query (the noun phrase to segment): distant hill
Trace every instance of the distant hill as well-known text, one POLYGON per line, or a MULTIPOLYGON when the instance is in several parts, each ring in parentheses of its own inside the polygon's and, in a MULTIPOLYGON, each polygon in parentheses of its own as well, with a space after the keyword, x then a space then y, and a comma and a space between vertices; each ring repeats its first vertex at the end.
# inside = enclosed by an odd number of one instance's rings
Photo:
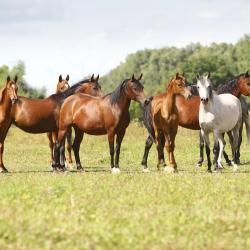
MULTIPOLYGON (((213 43, 208 46, 204 46, 198 43, 190 44, 184 48, 166 47, 159 49, 145 49, 128 55, 125 61, 111 71, 101 79, 101 81, 103 88, 106 93, 111 91, 124 79, 129 77, 134 73, 139 76, 140 73, 143 73, 142 83, 144 84, 146 93, 149 95, 153 95, 165 91, 169 79, 177 72, 184 72, 189 82, 195 82, 195 77, 197 73, 211 72, 212 83, 216 86, 225 82, 232 77, 247 70, 250 70, 250 35, 246 35, 235 44, 219 43, 213 43)), ((131 111, 134 118, 138 118, 140 112, 137 106, 133 104, 131 111)))

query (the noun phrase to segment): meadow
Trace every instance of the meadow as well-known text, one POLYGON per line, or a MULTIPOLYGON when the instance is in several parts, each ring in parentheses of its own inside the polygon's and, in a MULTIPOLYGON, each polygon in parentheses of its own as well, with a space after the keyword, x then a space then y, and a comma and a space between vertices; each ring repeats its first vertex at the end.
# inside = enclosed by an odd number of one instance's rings
POLYGON ((120 160, 121 174, 117 175, 111 175, 109 167, 109 151, 106 137, 85 136, 81 148, 81 158, 87 172, 76 172, 52 173, 50 168, 48 143, 46 135, 33 135, 25 133, 15 127, 11 127, 5 145, 5 165, 10 172, 0 175, 0 249, 135 249, 250 249, 250 152, 244 135, 241 153, 242 164, 236 173, 224 164, 225 168, 221 173, 206 173, 206 163, 199 171, 195 167, 198 157, 198 136, 197 132, 180 128, 177 136, 175 154, 179 170, 178 174, 170 174, 156 170, 157 157, 155 145, 149 156, 150 173, 142 173, 140 164, 147 134, 146 130, 136 123, 131 123, 123 141, 120 160))

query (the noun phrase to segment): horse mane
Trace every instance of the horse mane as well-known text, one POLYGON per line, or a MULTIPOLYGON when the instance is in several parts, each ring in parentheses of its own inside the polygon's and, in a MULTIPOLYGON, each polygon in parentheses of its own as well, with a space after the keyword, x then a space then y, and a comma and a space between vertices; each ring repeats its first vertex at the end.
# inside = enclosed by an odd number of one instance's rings
POLYGON ((84 79, 80 81, 71 86, 70 88, 61 93, 57 93, 50 96, 53 97, 55 97, 61 99, 59 100, 63 100, 72 95, 76 92, 77 88, 84 84, 89 82, 91 80, 87 79, 84 79))
POLYGON ((105 96, 104 97, 104 98, 109 96, 110 98, 111 105, 116 105, 114 104, 118 103, 119 100, 122 93, 127 86, 128 80, 130 79, 125 79, 114 91, 110 93, 105 96))
POLYGON ((0 90, 0 104, 2 101, 3 97, 3 93, 5 89, 4 85, 0 90))
POLYGON ((243 76, 245 74, 241 74, 237 76, 236 76, 232 79, 228 80, 225 84, 220 84, 217 89, 217 94, 228 93, 232 93, 237 84, 237 79, 238 81, 239 77, 243 76))

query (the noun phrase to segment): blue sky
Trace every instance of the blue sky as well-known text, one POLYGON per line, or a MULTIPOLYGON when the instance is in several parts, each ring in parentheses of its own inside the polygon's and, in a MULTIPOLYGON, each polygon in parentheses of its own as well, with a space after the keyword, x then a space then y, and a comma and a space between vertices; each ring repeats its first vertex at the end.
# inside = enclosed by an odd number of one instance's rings
POLYGON ((26 63, 26 80, 33 86, 40 87, 45 86, 49 94, 53 93, 59 74, 70 74, 72 83, 89 74, 103 74, 107 73, 125 59, 127 54, 146 48, 157 48, 165 46, 184 46, 192 42, 200 42, 205 45, 214 42, 235 42, 245 34, 250 32, 250 0, 200 0, 178 1, 160 0, 149 1, 141 0, 129 0, 123 1, 107 0, 103 1, 99 0, 86 1, 76 0, 69 1, 61 0, 0 0, 0 30, 1 34, 0 45, 0 65, 5 64, 12 67, 19 59, 26 63))

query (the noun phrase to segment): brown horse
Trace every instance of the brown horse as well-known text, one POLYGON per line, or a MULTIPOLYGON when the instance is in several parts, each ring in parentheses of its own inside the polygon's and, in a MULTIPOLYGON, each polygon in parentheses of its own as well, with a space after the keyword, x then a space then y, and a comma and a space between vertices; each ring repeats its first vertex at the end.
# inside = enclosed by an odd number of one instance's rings
MULTIPOLYGON (((169 167, 163 169, 168 172, 173 172, 177 171, 177 165, 174 157, 175 139, 177 133, 179 117, 178 119, 178 111, 176 105, 176 101, 177 95, 181 95, 187 99, 190 99, 192 95, 190 91, 186 85, 186 80, 184 76, 177 73, 170 81, 167 88, 167 92, 153 97, 150 104, 144 108, 144 123, 150 134, 151 138, 153 138, 157 144, 158 156, 158 170, 162 162, 163 147, 164 145, 168 153, 169 163, 169 167)), ((147 172, 148 170, 147 165, 144 165, 144 171, 147 172)))
MULTIPOLYGON (((56 94, 62 93, 66 91, 66 90, 70 88, 70 86, 68 82, 69 80, 69 75, 67 75, 65 80, 63 79, 61 75, 60 74, 58 81, 56 90, 56 94)), ((68 159, 69 167, 72 167, 73 162, 72 157, 71 150, 72 152, 72 129, 69 129, 69 130, 66 137, 67 139, 67 146, 66 146, 68 153, 69 158, 68 159)), ((55 132, 49 132, 48 131, 47 136, 49 140, 49 144, 51 155, 51 164, 53 160, 53 150, 55 143, 57 139, 57 133, 55 132)), ((99 79, 99 74, 98 77, 99 79)), ((97 80, 98 82, 98 79, 97 80)))
MULTIPOLYGON (((199 121, 199 113, 200 97, 193 95, 191 99, 187 101, 182 95, 176 95, 176 106, 178 111, 179 117, 179 125, 185 128, 196 130, 200 130, 199 121)), ((219 90, 219 94, 224 93, 230 93, 240 98, 241 94, 248 96, 250 95, 250 87, 249 89, 250 82, 250 78, 247 71, 245 74, 241 74, 237 76, 232 79, 226 84, 230 87, 219 90)), ((147 168, 147 160, 150 148, 152 147, 153 141, 152 137, 148 136, 145 146, 144 155, 141 163, 144 168, 147 168)), ((198 163, 200 165, 202 164, 204 156, 203 155, 204 143, 201 139, 200 154, 200 159, 198 163)), ((165 165, 164 155, 162 150, 159 156, 161 159, 160 161, 165 165)), ((226 154, 224 155, 228 163, 230 162, 226 154)), ((248 115, 243 115, 243 119, 248 115)))
POLYGON ((142 85, 140 82, 142 75, 137 79, 133 75, 131 79, 126 79, 111 93, 101 98, 94 97, 82 94, 77 94, 70 97, 63 103, 60 113, 58 141, 54 156, 54 169, 58 166, 64 167, 64 149, 62 145, 69 127, 74 126, 75 130, 75 140, 73 146, 77 168, 83 170, 80 160, 79 153, 80 144, 84 133, 95 135, 108 135, 109 146, 111 159, 111 169, 113 173, 119 172, 119 157, 121 144, 127 127, 128 127, 130 121, 129 108, 131 100, 139 102, 143 105, 148 102, 145 96, 142 85), (116 137, 116 147, 115 164, 114 161, 114 145, 115 135, 116 137))
MULTIPOLYGON (((62 104, 67 97, 76 93, 86 93, 97 96, 101 95, 100 85, 96 81, 92 75, 91 79, 81 81, 62 93, 51 95, 50 97, 43 99, 34 99, 18 96, 17 101, 15 105, 11 105, 10 107, 6 104, 10 110, 10 117, 5 118, 9 122, 3 122, 7 124, 5 128, 2 129, 1 134, 0 142, 1 146, 0 155, 0 170, 5 172, 8 170, 4 167, 2 158, 3 156, 3 147, 4 141, 10 125, 13 123, 19 128, 26 132, 33 133, 39 133, 56 132, 58 129, 58 121, 60 109, 62 104)), ((7 84, 6 87, 8 93, 13 90, 7 88, 12 85, 7 84)), ((10 102, 10 96, 9 98, 9 104, 10 102)))
POLYGON ((17 83, 18 77, 17 79, 17 75, 14 80, 11 80, 9 76, 7 78, 6 84, 0 91, 0 172, 8 172, 3 163, 3 160, 4 142, 7 133, 10 127, 12 119, 11 116, 11 107, 16 104, 18 98, 17 95, 17 89, 18 91, 17 83))

